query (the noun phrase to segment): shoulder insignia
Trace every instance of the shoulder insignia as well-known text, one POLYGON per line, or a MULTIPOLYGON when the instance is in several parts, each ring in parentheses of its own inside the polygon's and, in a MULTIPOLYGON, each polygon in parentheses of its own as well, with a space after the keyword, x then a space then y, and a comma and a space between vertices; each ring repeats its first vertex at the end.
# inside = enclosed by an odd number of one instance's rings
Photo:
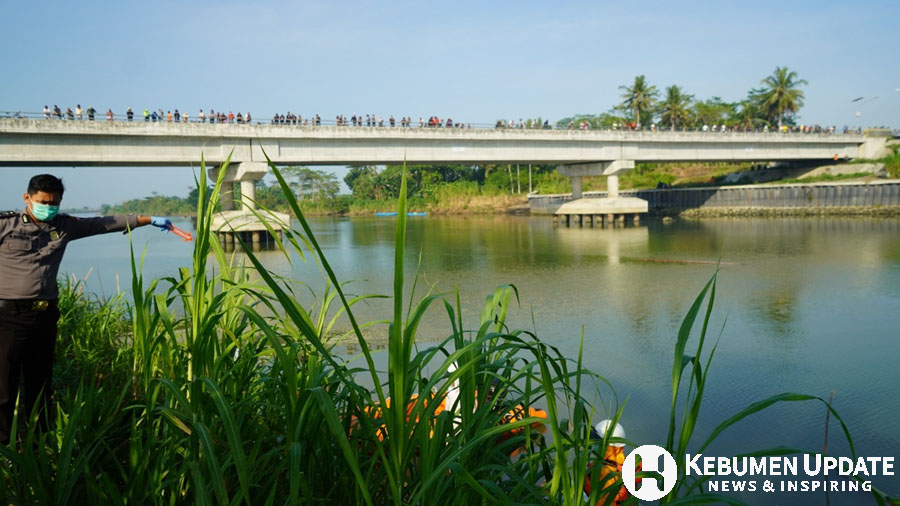
POLYGON ((17 217, 19 216, 21 212, 19 211, 0 211, 0 218, 10 218, 17 217))

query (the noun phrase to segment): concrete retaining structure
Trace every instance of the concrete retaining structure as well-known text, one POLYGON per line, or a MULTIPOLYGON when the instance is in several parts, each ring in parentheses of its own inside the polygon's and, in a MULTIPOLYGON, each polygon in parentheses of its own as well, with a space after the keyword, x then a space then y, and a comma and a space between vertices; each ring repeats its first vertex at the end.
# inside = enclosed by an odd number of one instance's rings
MULTIPOLYGON (((816 214, 826 213, 843 214, 877 214, 881 213, 900 214, 900 180, 885 181, 821 183, 813 184, 753 185, 729 187, 711 187, 659 190, 637 190, 619 191, 620 195, 647 200, 650 214, 673 214, 688 210, 697 210, 704 214, 816 214)), ((552 215, 572 197, 566 195, 529 196, 531 215, 552 215)), ((583 192, 583 198, 606 198, 606 192, 583 192)))

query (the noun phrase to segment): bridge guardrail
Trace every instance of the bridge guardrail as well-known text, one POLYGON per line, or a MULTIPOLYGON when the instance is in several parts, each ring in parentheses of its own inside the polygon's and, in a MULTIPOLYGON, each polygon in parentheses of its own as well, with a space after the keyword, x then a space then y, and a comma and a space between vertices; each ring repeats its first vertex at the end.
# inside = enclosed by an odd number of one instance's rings
MULTIPOLYGON (((369 126, 366 128, 407 128, 436 130, 461 128, 466 129, 499 130, 568 130, 610 132, 616 132, 671 133, 688 132, 715 135, 724 133, 733 134, 756 134, 765 133, 783 135, 815 135, 824 136, 850 134, 855 135, 862 134, 884 136, 885 128, 852 129, 846 132, 840 131, 831 132, 827 130, 815 132, 790 131, 784 132, 729 128, 725 130, 705 131, 701 128, 684 128, 673 130, 666 128, 644 128, 639 130, 608 128, 591 128, 585 129, 554 126, 550 128, 529 128, 520 126, 512 127, 500 126, 495 123, 475 123, 455 124, 452 128, 442 124, 437 126, 419 125, 417 120, 413 120, 410 126, 390 125, 369 126)), ((65 113, 60 117, 56 117, 52 114, 47 118, 43 112, 23 111, 0 111, 0 119, 33 119, 31 120, 102 122, 107 121, 141 123, 147 122, 156 123, 175 123, 165 118, 154 121, 144 119, 142 113, 135 112, 132 120, 128 119, 127 114, 114 113, 109 118, 106 112, 96 111, 94 119, 89 119, 87 113, 83 112, 82 117, 71 119, 66 117, 65 113)), ((249 124, 276 127, 298 127, 303 126, 324 127, 359 128, 365 125, 354 125, 346 123, 339 125, 336 120, 322 120, 316 125, 305 125, 294 122, 276 123, 269 119, 264 120, 253 120, 249 124)), ((238 121, 220 122, 207 119, 201 122, 198 116, 183 115, 178 123, 209 124, 238 124, 238 121)), ((893 131, 894 136, 900 135, 900 131, 893 131)), ((310 117, 302 119, 308 121, 310 117)))

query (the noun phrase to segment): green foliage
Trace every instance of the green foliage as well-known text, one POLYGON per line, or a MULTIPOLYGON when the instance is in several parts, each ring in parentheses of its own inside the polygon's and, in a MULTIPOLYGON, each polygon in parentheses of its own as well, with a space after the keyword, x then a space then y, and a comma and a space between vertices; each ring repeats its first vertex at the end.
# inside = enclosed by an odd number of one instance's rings
POLYGON ((740 102, 731 116, 728 123, 745 130, 752 130, 761 126, 769 125, 768 121, 766 120, 762 105, 758 100, 753 100, 752 97, 740 102))
POLYGON ((638 75, 631 86, 619 86, 625 92, 621 95, 623 102, 619 105, 624 109, 630 111, 633 119, 636 124, 640 125, 642 118, 649 124, 651 119, 648 114, 652 111, 655 106, 658 93, 656 86, 648 84, 644 75, 638 75))
POLYGON ((798 87, 808 84, 806 80, 798 79, 797 73, 785 67, 777 67, 773 73, 761 81, 762 89, 751 92, 751 97, 758 101, 770 122, 781 128, 786 118, 793 116, 803 106, 804 94, 798 87))
POLYGON ((725 102, 719 97, 713 97, 704 101, 699 101, 695 102, 694 107, 693 121, 695 127, 701 127, 704 125, 712 126, 725 124, 726 120, 732 118, 736 113, 737 108, 736 104, 725 102))
POLYGON ((798 88, 808 83, 784 67, 777 67, 772 74, 761 81, 763 87, 751 89, 745 99, 737 102, 727 102, 716 96, 705 100, 696 100, 677 85, 667 86, 664 98, 659 103, 657 87, 649 84, 643 75, 637 76, 632 84, 620 86, 623 101, 614 108, 612 112, 598 115, 580 114, 565 118, 556 123, 559 128, 579 127, 584 122, 590 129, 608 129, 617 124, 625 124, 631 121, 648 126, 656 116, 662 124, 662 128, 700 128, 704 125, 724 125, 748 130, 766 126, 777 125, 779 129, 784 124, 793 125, 797 113, 803 104, 804 93, 798 88), (625 112, 630 118, 621 117, 618 112, 625 112))
POLYGON ((339 183, 334 173, 302 167, 283 167, 282 172, 289 182, 289 186, 293 193, 301 200, 308 200, 319 201, 329 199, 333 199, 339 191, 339 183))
POLYGON ((586 123, 589 129, 609 129, 616 125, 624 125, 628 122, 626 117, 612 113, 602 113, 600 114, 579 114, 574 116, 561 119, 556 124, 558 128, 563 129, 571 128, 576 129, 580 128, 581 124, 586 123))
POLYGON ((672 130, 676 130, 681 125, 687 124, 691 118, 691 113, 690 108, 694 99, 693 95, 687 94, 677 86, 673 85, 666 88, 666 99, 660 104, 659 113, 661 122, 672 130))
POLYGON ((632 188, 639 189, 656 188, 660 182, 670 185, 673 184, 676 178, 673 174, 655 171, 651 171, 640 173, 637 171, 631 171, 624 174, 620 175, 620 186, 623 188, 632 188))
POLYGON ((900 146, 893 146, 893 154, 884 160, 886 172, 890 178, 895 179, 900 178, 900 146))
POLYGON ((116 213, 129 214, 137 214, 167 216, 192 216, 196 214, 196 196, 184 198, 175 196, 162 196, 154 194, 142 199, 132 199, 115 205, 103 204, 100 209, 102 214, 112 214, 116 213))
MULTIPOLYGON (((623 483, 616 472, 604 483, 587 465, 602 461, 610 434, 591 439, 591 426, 599 414, 617 420, 625 405, 594 406, 590 401, 607 382, 582 366, 581 355, 570 360, 531 333, 509 328, 506 317, 519 296, 514 286, 502 286, 487 297, 479 319, 465 321, 458 294, 427 294, 417 301, 403 301, 408 174, 401 172, 395 240, 393 311, 382 321, 362 323, 355 320, 354 305, 380 295, 347 296, 313 234, 290 184, 276 169, 275 176, 300 226, 286 230, 282 252, 287 260, 312 257, 322 270, 322 288, 310 303, 300 302, 311 281, 288 280, 268 271, 251 251, 245 248, 246 268, 224 252, 210 230, 211 212, 219 200, 221 178, 207 198, 205 186, 198 194, 198 222, 192 263, 171 277, 144 282, 140 260, 132 252, 132 300, 126 305, 121 296, 104 303, 84 295, 77 283, 63 284, 60 355, 57 370, 70 386, 58 391, 55 425, 49 432, 37 432, 33 418, 8 446, 0 446, 0 493, 8 503, 49 505, 104 504, 194 505, 229 504, 479 504, 512 503, 582 505, 611 500, 623 483), (417 342, 418 323, 434 304, 446 311, 447 339, 432 346, 417 342), (367 328, 388 334, 387 371, 377 366, 362 333, 367 328), (348 321, 350 330, 338 335, 356 342, 363 356, 350 359, 332 351, 339 318, 348 321), (507 420, 511 407, 520 406, 526 415, 507 420), (529 415, 531 406, 546 409, 546 419, 529 415), (586 480, 593 485, 586 501, 581 489, 586 480)), ((715 296, 715 275, 700 293, 685 318, 675 342, 668 449, 679 459, 694 435, 712 356, 705 339, 715 296), (708 297, 695 352, 687 353, 699 312, 708 297)), ((702 444, 701 451, 734 424, 777 403, 817 400, 810 396, 786 393, 756 402, 721 422, 702 444)), ((702 480, 681 473, 675 489, 662 503, 708 502, 718 498, 702 492, 702 480)), ((848 436, 841 418, 827 405, 848 436)))
POLYGON ((351 166, 349 169, 343 180, 349 189, 353 192, 359 178, 365 178, 363 179, 371 178, 377 175, 377 168, 373 166, 351 166))

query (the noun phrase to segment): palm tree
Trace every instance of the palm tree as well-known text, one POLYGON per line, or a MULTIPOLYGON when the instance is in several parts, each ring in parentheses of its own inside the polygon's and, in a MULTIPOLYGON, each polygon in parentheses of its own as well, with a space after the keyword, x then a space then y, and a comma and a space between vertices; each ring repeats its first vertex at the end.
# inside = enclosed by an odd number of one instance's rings
POLYGON ((666 88, 666 98, 660 105, 660 117, 662 122, 670 125, 671 130, 675 130, 679 124, 688 121, 690 117, 690 105, 693 100, 693 95, 685 94, 679 86, 675 85, 666 88))
POLYGON ((736 104, 725 102, 717 95, 704 101, 698 101, 694 103, 693 111, 694 115, 693 118, 698 125, 718 125, 724 123, 726 119, 733 115, 736 110, 736 104))
POLYGON ((759 105, 753 101, 751 94, 751 99, 745 100, 739 103, 740 109, 732 116, 731 121, 743 130, 752 130, 760 125, 769 123, 762 116, 759 105))
POLYGON ((798 79, 797 73, 785 67, 776 67, 773 74, 760 81, 764 87, 760 96, 764 108, 769 118, 777 119, 777 124, 780 132, 785 116, 796 113, 803 104, 804 94, 798 87, 808 84, 806 80, 798 79))
POLYGON ((626 92, 621 96, 624 100, 621 105, 624 108, 630 109, 633 113, 636 124, 640 126, 641 114, 652 109, 656 102, 657 90, 655 86, 648 85, 644 75, 641 75, 636 77, 632 86, 620 86, 619 88, 626 92))

